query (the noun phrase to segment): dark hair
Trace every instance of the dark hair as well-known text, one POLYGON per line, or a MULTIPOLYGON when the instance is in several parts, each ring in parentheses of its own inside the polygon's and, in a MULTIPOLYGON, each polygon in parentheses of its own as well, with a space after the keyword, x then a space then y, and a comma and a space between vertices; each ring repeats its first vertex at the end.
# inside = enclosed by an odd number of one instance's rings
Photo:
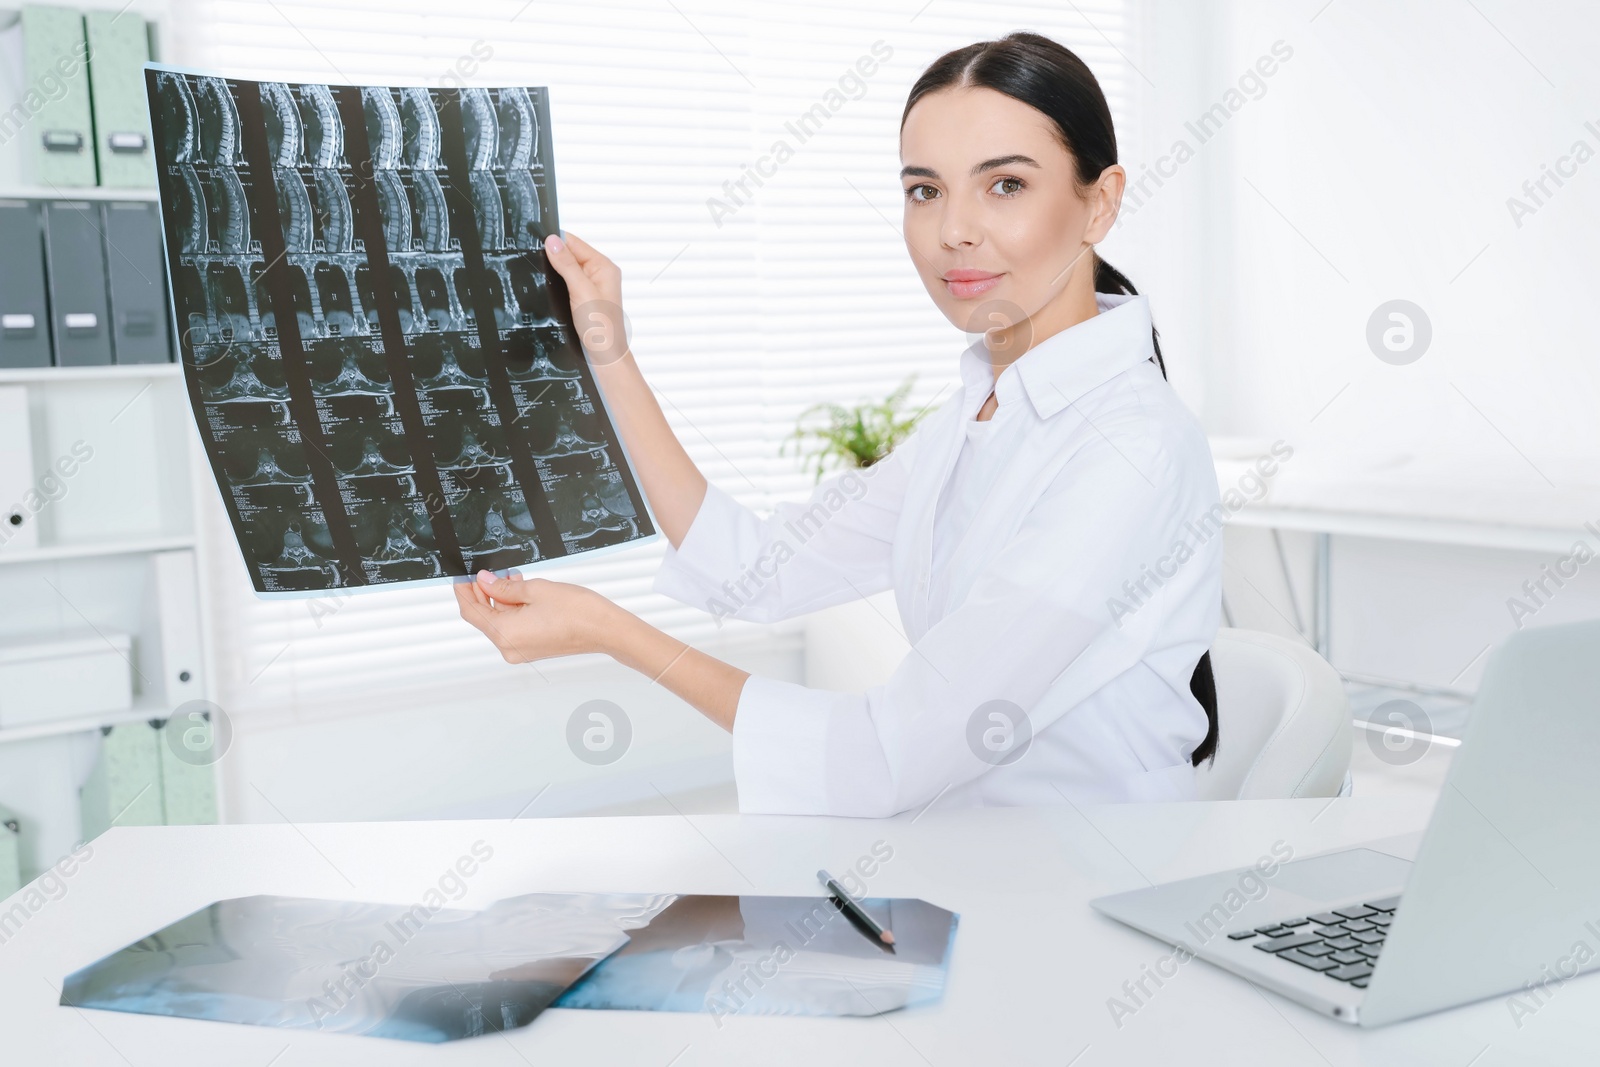
MULTIPOLYGON (((948 88, 975 87, 992 89, 1034 108, 1052 121, 1065 148, 1073 156, 1078 183, 1085 185, 1095 182, 1108 167, 1117 163, 1116 137, 1108 104, 1095 76, 1075 53, 1044 35, 1018 31, 997 40, 980 42, 946 53, 931 64, 914 83, 902 114, 902 129, 912 107, 927 94, 948 88)), ((1218 734, 1215 685, 1208 651, 1198 660, 1189 689, 1205 710, 1209 730, 1190 758, 1195 766, 1215 755, 1218 734)), ((1094 285, 1098 293, 1137 295, 1137 290, 1126 276, 1091 251, 1094 261, 1094 285)), ((1166 375, 1158 334, 1152 326, 1153 356, 1164 379, 1166 375)))

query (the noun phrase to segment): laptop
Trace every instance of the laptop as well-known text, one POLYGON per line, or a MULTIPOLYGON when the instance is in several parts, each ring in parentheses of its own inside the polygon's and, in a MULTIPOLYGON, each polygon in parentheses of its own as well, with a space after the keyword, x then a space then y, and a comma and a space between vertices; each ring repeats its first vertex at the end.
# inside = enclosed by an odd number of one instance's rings
POLYGON ((1515 994, 1531 1013, 1566 983, 1600 966, 1600 851, 1593 846, 1600 821, 1600 621, 1519 631, 1493 653, 1433 815, 1410 862, 1375 847, 1361 847, 1274 864, 1270 855, 1254 867, 1105 896, 1090 902, 1098 911, 1202 959, 1337 1020, 1372 1028, 1500 995, 1515 994))

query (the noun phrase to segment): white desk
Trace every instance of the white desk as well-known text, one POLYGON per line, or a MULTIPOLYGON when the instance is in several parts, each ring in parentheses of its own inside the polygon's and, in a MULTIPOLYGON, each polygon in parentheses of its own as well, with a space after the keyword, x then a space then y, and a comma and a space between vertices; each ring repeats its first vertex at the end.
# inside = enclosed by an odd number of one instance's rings
MULTIPOLYGON (((1595 550, 1600 541, 1584 524, 1600 520, 1600 494, 1590 463, 1549 465, 1561 488, 1519 460, 1493 467, 1454 463, 1438 456, 1352 457, 1316 455, 1287 459, 1252 493, 1253 461, 1271 451, 1268 443, 1219 438, 1212 441, 1219 487, 1243 491, 1251 501, 1225 518, 1229 526, 1271 529, 1290 596, 1295 625, 1324 658, 1330 658, 1331 536, 1372 538, 1541 554, 1553 559, 1567 555, 1579 539, 1595 550), (1279 532, 1287 530, 1314 534, 1316 551, 1311 619, 1302 621, 1279 532)), ((1445 687, 1419 686, 1423 690, 1470 697, 1445 687)), ((1384 682, 1347 675, 1352 680, 1384 682)))
POLYGON ((1592 1064, 1600 1044, 1600 977, 1571 982, 1519 1030, 1501 999, 1375 1031, 1349 1029, 1193 960, 1118 1029, 1106 1002, 1166 951, 1161 944, 1092 913, 1085 901, 1102 892, 1254 862, 1280 838, 1300 855, 1421 828, 1427 812, 1413 801, 1349 799, 1048 809, 988 809, 882 821, 726 816, 369 824, 319 824, 115 829, 100 839, 62 897, 36 912, 0 951, 0 1060, 9 1066, 226 1064, 230 1067, 385 1064, 634 1064, 657 1067, 715 1064, 967 1065, 1250 1064, 1417 1065, 1592 1064), (869 885, 872 895, 920 896, 961 913, 946 996, 939 1007, 861 1019, 735 1017, 719 1030, 709 1015, 551 1010, 524 1029, 440 1046, 65 1008, 56 1003, 62 976, 215 899, 262 892, 411 903, 480 837, 494 847, 494 856, 470 881, 468 907, 522 892, 590 890, 813 894, 816 867, 844 868, 881 838, 895 853, 869 885))
MULTIPOLYGON (((1315 534, 1314 588, 1310 634, 1303 634, 1325 659, 1330 656, 1331 603, 1331 539, 1334 535, 1480 548, 1542 553, 1552 558, 1566 556, 1577 539, 1594 542, 1582 527, 1521 526, 1450 518, 1369 513, 1310 506, 1275 506, 1268 504, 1246 506, 1226 518, 1229 526, 1270 529, 1292 599, 1293 586, 1279 533, 1285 530, 1315 534)), ((1453 694, 1447 687, 1421 687, 1453 694)), ((1298 617, 1298 603, 1292 605, 1298 617)))

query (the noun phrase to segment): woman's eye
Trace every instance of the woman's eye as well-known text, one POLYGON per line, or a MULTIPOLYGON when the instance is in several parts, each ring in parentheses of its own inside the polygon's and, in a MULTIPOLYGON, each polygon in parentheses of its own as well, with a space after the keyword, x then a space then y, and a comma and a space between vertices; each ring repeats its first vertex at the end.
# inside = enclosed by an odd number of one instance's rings
POLYGON ((906 198, 915 202, 925 202, 930 199, 937 197, 939 191, 930 185, 922 184, 906 189, 906 198))
POLYGON ((1013 196, 1025 186, 1022 180, 1012 177, 1004 177, 997 180, 991 187, 991 191, 998 191, 999 195, 1006 196, 1013 196))

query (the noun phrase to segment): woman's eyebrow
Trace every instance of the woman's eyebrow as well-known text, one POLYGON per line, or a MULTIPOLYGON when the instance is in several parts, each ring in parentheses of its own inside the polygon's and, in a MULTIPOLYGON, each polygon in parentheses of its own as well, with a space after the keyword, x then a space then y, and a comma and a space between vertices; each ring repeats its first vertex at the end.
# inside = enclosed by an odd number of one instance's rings
POLYGON ((984 172, 984 171, 1014 164, 1024 164, 1040 169, 1040 164, 1030 157, 1022 154, 1011 154, 990 159, 977 164, 971 169, 970 174, 975 176, 984 172))
MULTIPOLYGON (((1021 164, 1039 168, 1040 164, 1032 158, 1022 154, 1011 154, 986 160, 974 165, 969 172, 975 176, 992 169, 1013 164, 1021 164)), ((902 169, 900 177, 917 176, 937 179, 940 175, 931 168, 916 166, 907 166, 902 169)))

